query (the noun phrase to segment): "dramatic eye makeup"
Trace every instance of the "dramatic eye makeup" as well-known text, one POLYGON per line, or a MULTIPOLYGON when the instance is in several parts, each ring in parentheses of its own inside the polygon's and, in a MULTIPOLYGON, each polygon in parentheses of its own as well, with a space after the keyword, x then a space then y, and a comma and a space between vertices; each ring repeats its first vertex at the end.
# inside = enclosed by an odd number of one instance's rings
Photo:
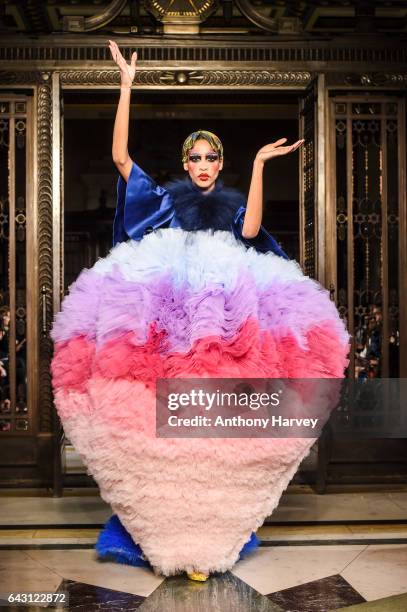
MULTIPOLYGON (((220 156, 216 153, 207 153, 205 157, 206 161, 210 162, 214 163, 212 162, 218 161, 219 157, 220 156)), ((189 157, 189 161, 196 163, 201 161, 201 157, 203 157, 199 154, 190 154, 189 157)))

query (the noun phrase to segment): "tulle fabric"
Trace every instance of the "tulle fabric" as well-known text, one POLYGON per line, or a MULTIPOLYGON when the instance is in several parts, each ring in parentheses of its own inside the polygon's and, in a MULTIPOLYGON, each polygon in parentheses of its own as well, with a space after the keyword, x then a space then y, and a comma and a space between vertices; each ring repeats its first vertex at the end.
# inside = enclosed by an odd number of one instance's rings
POLYGON ((183 571, 226 571, 233 566, 251 535, 273 511, 303 458, 308 454, 315 438, 173 439, 156 438, 155 388, 158 377, 256 377, 341 378, 348 363, 349 335, 326 289, 303 274, 298 264, 270 252, 263 254, 247 247, 230 232, 210 231, 187 232, 180 228, 167 228, 145 235, 143 239, 121 242, 73 283, 55 319, 52 334, 55 345, 52 372, 56 406, 68 436, 77 449, 100 488, 101 494, 156 571, 168 576, 183 571))

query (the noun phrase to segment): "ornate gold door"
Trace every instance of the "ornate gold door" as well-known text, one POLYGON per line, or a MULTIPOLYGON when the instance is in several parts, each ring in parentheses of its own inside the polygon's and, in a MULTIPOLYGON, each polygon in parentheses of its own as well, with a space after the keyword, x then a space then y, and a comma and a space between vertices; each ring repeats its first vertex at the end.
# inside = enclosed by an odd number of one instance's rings
POLYGON ((26 95, 4 93, 0 97, 0 317, 0 435, 1 439, 0 466, 8 469, 13 465, 16 469, 16 479, 26 471, 36 464, 38 454, 33 439, 38 433, 38 340, 39 336, 38 321, 38 284, 36 278, 36 255, 37 251, 35 201, 33 162, 34 157, 33 118, 33 98, 26 95))
POLYGON ((58 291, 60 223, 58 212, 60 183, 57 168, 57 156, 53 155, 53 134, 58 134, 58 104, 53 93, 58 91, 53 83, 58 78, 47 72, 32 71, 23 74, 19 80, 13 72, 2 72, 0 79, 2 90, 0 94, 0 271, 1 354, 0 391, 0 483, 9 485, 52 486, 54 481, 55 421, 49 365, 52 353, 52 344, 49 333, 53 313, 59 304, 59 294, 53 296, 53 286, 58 291))
POLYGON ((399 297, 406 294, 407 286, 406 169, 405 100, 402 95, 353 94, 327 95, 323 75, 319 75, 307 89, 300 102, 300 132, 306 143, 302 153, 301 173, 300 238, 301 264, 306 274, 317 279, 329 289, 353 339, 348 377, 407 377, 407 303, 399 297))
POLYGON ((353 341, 348 376, 357 378, 407 377, 407 312, 404 298, 407 288, 405 150, 405 102, 402 96, 356 95, 334 95, 330 100, 330 128, 331 144, 329 152, 329 209, 327 213, 328 232, 327 251, 327 282, 335 293, 336 303, 346 322, 353 341))
MULTIPOLYGON (((407 281, 406 181, 405 99, 402 94, 391 95, 343 93, 329 97, 326 156, 327 160, 326 235, 326 271, 325 284, 345 321, 352 338, 348 378, 362 380, 373 378, 404 378, 407 374, 407 305, 405 300, 407 281)), ((318 441, 317 491, 323 493, 327 483, 406 481, 406 438, 367 436, 370 410, 385 411, 385 406, 374 406, 374 401, 366 407, 351 403, 346 408, 346 424, 354 433, 350 440, 328 427, 318 441)))

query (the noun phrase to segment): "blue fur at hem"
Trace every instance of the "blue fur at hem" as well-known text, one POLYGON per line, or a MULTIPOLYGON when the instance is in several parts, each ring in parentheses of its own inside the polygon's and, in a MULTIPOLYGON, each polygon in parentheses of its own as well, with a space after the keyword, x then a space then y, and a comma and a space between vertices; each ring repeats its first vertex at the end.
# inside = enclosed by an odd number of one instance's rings
POLYGON ((143 558, 143 553, 141 547, 133 541, 130 535, 121 523, 117 515, 112 515, 105 525, 99 536, 95 546, 97 552, 100 559, 115 561, 119 563, 142 567, 151 567, 148 561, 143 558))
MULTIPOLYGON (((143 552, 140 546, 134 542, 130 535, 121 523, 117 515, 112 515, 105 525, 99 535, 95 546, 99 559, 107 560, 139 567, 151 567, 150 563, 144 557, 143 552)), ((252 533, 250 540, 244 545, 239 555, 239 559, 243 559, 258 547, 259 541, 255 533, 252 533)))

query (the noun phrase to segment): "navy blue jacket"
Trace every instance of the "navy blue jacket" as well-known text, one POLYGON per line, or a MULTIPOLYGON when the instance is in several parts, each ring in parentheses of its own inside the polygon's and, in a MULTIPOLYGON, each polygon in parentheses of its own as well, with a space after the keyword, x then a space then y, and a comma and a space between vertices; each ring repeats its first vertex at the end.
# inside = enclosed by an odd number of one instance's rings
POLYGON ((246 197, 236 189, 225 187, 220 179, 217 179, 213 190, 206 194, 187 177, 169 182, 162 186, 158 185, 134 162, 127 182, 119 175, 117 187, 117 205, 113 229, 113 245, 129 239, 140 240, 145 234, 160 228, 181 228, 187 231, 210 229, 232 231, 236 238, 249 247, 253 247, 261 253, 272 252, 286 259, 290 259, 273 237, 261 226, 257 235, 250 239, 242 236, 242 230, 246 208, 246 197))

